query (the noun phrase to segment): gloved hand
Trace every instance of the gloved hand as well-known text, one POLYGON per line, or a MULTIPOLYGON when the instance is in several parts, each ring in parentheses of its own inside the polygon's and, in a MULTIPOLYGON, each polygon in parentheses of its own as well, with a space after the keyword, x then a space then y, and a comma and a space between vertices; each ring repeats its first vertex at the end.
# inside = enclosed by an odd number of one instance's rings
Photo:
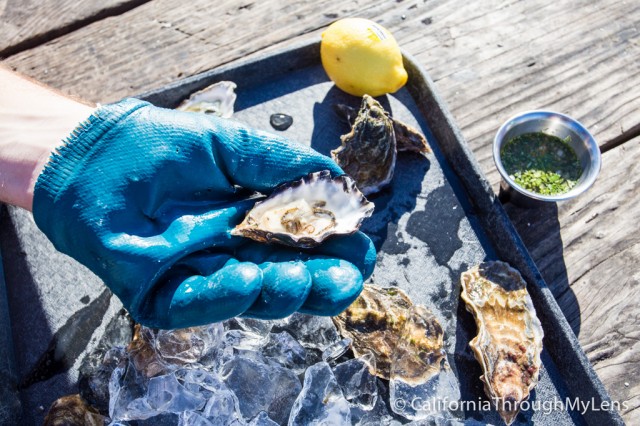
POLYGON ((34 192, 33 211, 35 222, 60 251, 76 259, 97 274, 121 300, 135 320, 150 327, 175 328, 206 324, 242 314, 259 318, 280 318, 297 311, 321 315, 334 315, 345 309, 360 293, 363 281, 372 273, 376 254, 371 241, 361 231, 350 236, 334 237, 313 250, 298 250, 281 246, 260 244, 229 233, 244 217, 256 200, 247 198, 254 190, 267 194, 279 184, 297 179, 311 172, 329 169, 334 176, 343 173, 331 160, 308 148, 288 142, 283 138, 249 129, 231 120, 158 108, 137 100, 131 99, 102 107, 80 125, 51 159, 38 179, 34 192))

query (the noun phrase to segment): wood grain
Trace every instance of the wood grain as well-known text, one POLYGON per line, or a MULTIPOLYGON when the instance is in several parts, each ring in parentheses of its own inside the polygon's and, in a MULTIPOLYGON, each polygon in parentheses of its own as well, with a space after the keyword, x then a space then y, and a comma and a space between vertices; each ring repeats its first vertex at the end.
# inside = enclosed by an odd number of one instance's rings
POLYGON ((372 18, 391 29, 402 46, 419 60, 432 76, 492 184, 496 187, 499 180, 489 149, 494 134, 501 123, 517 112, 544 108, 566 113, 582 121, 602 144, 639 122, 640 92, 629 88, 640 87, 640 38, 640 3, 607 0, 596 3, 585 0, 566 2, 539 0, 535 2, 501 1, 473 2, 437 0, 392 3, 383 1, 339 2, 332 0, 289 3, 272 1, 253 3, 245 1, 212 2, 197 0, 179 6, 168 0, 155 0, 120 16, 93 24, 73 33, 12 57, 4 61, 14 68, 71 93, 95 101, 111 101, 156 87, 259 51, 318 33, 333 20, 352 15, 372 18))
POLYGON ((595 184, 589 191, 572 201, 550 206, 539 210, 524 210, 508 204, 505 207, 567 318, 594 367, 614 400, 627 403, 621 412, 627 424, 640 424, 640 350, 638 325, 640 293, 640 235, 637 231, 640 220, 640 199, 637 189, 640 185, 640 137, 604 153, 602 171, 595 184))
MULTIPOLYGON (((316 37, 332 20, 354 15, 371 18, 390 29, 406 51, 414 55, 431 75, 494 188, 499 179, 491 157, 491 143, 498 126, 515 113, 532 109, 549 109, 566 113, 582 121, 600 143, 613 148, 605 153, 601 176, 590 191, 573 201, 539 211, 521 210, 507 205, 511 217, 613 399, 629 403, 622 413, 628 424, 640 424, 640 358, 637 354, 639 304, 637 263, 640 259, 638 174, 639 139, 617 146, 621 135, 632 135, 640 120, 640 7, 639 2, 610 0, 537 1, 495 0, 468 2, 461 0, 364 1, 264 2, 195 0, 180 3, 168 0, 155 0, 117 16, 96 22, 4 60, 5 64, 72 94, 94 101, 111 101, 145 91, 243 57, 253 55, 309 37, 316 37)), ((26 19, 24 34, 36 33, 43 20, 35 10, 33 20, 26 19)))
POLYGON ((99 1, 37 0, 0 0, 0 51, 0 57, 5 57, 26 49, 36 46, 52 39, 80 28, 91 22, 122 13, 150 0, 107 0, 99 1))

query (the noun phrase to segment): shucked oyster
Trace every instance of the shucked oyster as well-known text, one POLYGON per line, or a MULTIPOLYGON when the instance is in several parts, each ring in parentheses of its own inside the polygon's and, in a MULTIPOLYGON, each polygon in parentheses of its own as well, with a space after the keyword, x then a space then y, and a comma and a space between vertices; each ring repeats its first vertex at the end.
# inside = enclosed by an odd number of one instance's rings
POLYGON ((392 179, 396 160, 396 140, 392 121, 388 114, 376 100, 366 94, 363 98, 361 106, 350 133, 341 137, 342 146, 330 152, 332 157, 340 167, 356 181, 361 191, 366 195, 376 192, 389 183, 392 179))
POLYGON ((520 403, 528 398, 531 390, 537 385, 541 363, 540 354, 542 350, 543 331, 526 288, 526 283, 517 271, 504 262, 495 261, 481 264, 462 274, 461 278, 462 288, 461 296, 470 312, 474 315, 478 329, 478 334, 469 344, 484 372, 480 379, 484 382, 485 392, 497 406, 498 412, 508 426, 512 423, 520 410, 520 403))
POLYGON ((237 87, 235 83, 228 81, 221 81, 192 94, 189 98, 181 103, 177 108, 178 110, 216 115, 225 118, 230 118, 234 111, 233 107, 237 96, 233 90, 237 87))
POLYGON ((243 222, 233 229, 231 234, 250 238, 260 242, 275 242, 296 247, 309 248, 319 244, 330 235, 339 234, 352 234, 359 228, 362 220, 372 214, 374 207, 355 186, 355 182, 347 176, 331 177, 328 170, 308 175, 300 180, 280 186, 265 200, 257 203, 248 213, 243 222))

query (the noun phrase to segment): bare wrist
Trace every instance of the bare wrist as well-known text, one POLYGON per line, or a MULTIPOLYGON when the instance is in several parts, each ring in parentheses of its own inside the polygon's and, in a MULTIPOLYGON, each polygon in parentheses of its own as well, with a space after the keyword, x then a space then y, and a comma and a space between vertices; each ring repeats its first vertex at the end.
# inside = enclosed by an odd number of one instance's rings
POLYGON ((0 91, 4 94, 0 99, 0 201, 32 210, 33 192, 36 181, 53 151, 58 147, 80 122, 88 118, 95 108, 72 99, 0 67, 0 91))

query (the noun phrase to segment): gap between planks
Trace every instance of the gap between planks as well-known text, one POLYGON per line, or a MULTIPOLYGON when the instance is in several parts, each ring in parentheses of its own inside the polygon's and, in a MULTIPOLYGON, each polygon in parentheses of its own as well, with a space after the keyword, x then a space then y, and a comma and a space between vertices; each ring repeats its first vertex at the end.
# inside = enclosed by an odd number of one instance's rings
MULTIPOLYGON (((69 20, 62 19, 59 26, 53 26, 50 28, 41 28, 35 31, 33 35, 20 34, 23 30, 22 26, 30 27, 12 17, 10 11, 8 18, 12 21, 11 24, 17 24, 18 34, 14 34, 14 38, 18 38, 15 43, 0 48, 0 59, 6 59, 23 51, 37 47, 45 43, 51 42, 58 38, 78 30, 88 25, 106 18, 121 15, 153 0, 125 0, 121 3, 117 3, 103 7, 97 6, 97 9, 93 11, 88 11, 86 15, 80 14, 74 17, 67 17, 69 20)), ((40 19, 45 20, 50 20, 52 16, 41 16, 40 19)), ((52 3, 60 14, 60 5, 52 3)), ((28 18, 29 21, 35 21, 35 17, 31 14, 28 18)), ((0 23, 0 29, 8 24, 0 23)), ((5 14, 0 9, 0 16, 5 14)), ((45 9, 40 4, 38 8, 45 9)), ((63 10, 63 12, 76 12, 63 10)), ((9 30, 5 27, 3 32, 9 30)), ((8 6, 5 5, 5 13, 8 6)))

